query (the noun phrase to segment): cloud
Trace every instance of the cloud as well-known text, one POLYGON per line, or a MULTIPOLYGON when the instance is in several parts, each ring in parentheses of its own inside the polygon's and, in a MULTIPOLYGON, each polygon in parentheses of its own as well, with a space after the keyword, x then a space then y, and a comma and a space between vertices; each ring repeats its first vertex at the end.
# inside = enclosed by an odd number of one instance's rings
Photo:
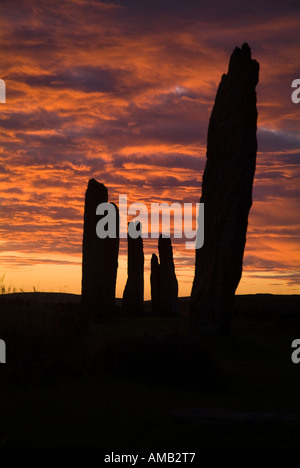
MULTIPOLYGON (((296 2, 255 1, 246 6, 237 0, 228 2, 170 1, 98 1, 77 0, 40 2, 16 0, 3 0, 1 19, 1 73, 7 84, 7 103, 1 109, 0 119, 1 247, 2 252, 16 252, 14 266, 22 252, 29 259, 42 251, 44 262, 56 253, 80 256, 84 194, 88 180, 93 176, 108 186, 110 200, 117 201, 119 193, 127 193, 130 201, 179 201, 198 202, 201 194, 201 183, 205 162, 207 126, 221 75, 227 71, 229 55, 235 46, 248 40, 254 56, 261 64, 259 85, 257 89, 258 109, 258 149, 257 166, 245 261, 246 268, 258 269, 295 268, 298 250, 300 163, 299 108, 291 102, 291 82, 298 72, 299 7, 296 2)), ((182 243, 173 242, 179 277, 192 279, 194 256, 185 250, 182 243)), ((146 255, 150 255, 157 245, 150 240, 145 246, 146 255)), ((122 259, 126 252, 126 245, 122 245, 122 259)))
POLYGON ((275 129, 271 130, 260 127, 257 132, 258 138, 258 145, 259 151, 264 152, 276 152, 296 150, 300 151, 300 133, 293 133, 275 129))

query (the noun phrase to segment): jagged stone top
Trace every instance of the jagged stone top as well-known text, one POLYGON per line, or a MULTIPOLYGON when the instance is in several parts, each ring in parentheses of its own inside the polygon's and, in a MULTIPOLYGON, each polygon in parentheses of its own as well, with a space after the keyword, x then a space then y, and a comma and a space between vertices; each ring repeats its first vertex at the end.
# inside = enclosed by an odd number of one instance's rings
MULTIPOLYGON (((217 92, 213 109, 211 114, 208 131, 207 144, 207 159, 214 159, 223 158, 224 152, 228 150, 227 145, 230 140, 232 144, 238 145, 238 138, 232 139, 231 135, 241 133, 242 128, 249 133, 256 130, 256 121, 257 117, 256 104, 256 93, 255 89, 259 78, 259 63, 255 60, 251 58, 251 50, 248 44, 244 43, 241 48, 237 47, 233 50, 229 63, 227 74, 223 74, 217 92)), ((209 169, 206 166, 205 173, 209 169)), ((204 183, 205 177, 202 178, 204 183)))
POLYGON ((108 200, 108 192, 107 187, 103 184, 97 181, 97 180, 93 178, 89 180, 87 189, 87 193, 91 196, 97 198, 108 200))
POLYGON ((156 254, 154 253, 153 252, 151 259, 151 264, 154 263, 154 264, 158 264, 159 262, 158 263, 158 258, 156 254))
POLYGON ((251 50, 250 46, 246 43, 244 43, 241 48, 236 47, 232 53, 229 63, 228 74, 223 76, 227 76, 228 78, 232 78, 239 77, 240 80, 242 76, 246 76, 254 87, 258 83, 259 67, 259 63, 255 60, 251 58, 251 50))
POLYGON ((158 242, 158 247, 160 259, 170 258, 170 260, 173 256, 172 251, 172 246, 170 237, 163 234, 160 234, 158 242))

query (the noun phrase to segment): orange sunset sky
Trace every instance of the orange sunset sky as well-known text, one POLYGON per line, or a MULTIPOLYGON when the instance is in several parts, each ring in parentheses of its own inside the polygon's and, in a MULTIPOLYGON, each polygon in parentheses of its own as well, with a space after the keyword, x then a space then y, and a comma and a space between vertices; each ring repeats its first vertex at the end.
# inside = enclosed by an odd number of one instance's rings
MULTIPOLYGON (((118 201, 118 194, 128 194, 128 202, 199 202, 205 160, 207 127, 218 84, 227 69, 230 55, 235 46, 248 42, 253 56, 260 64, 260 80, 257 88, 258 106, 258 154, 253 196, 244 261, 244 271, 238 294, 255 293, 300 294, 299 242, 300 150, 300 106, 291 101, 291 82, 300 76, 300 7, 298 1, 177 1, 139 1, 55 0, 41 1, 1 0, 0 13, 1 30, 0 78, 6 82, 6 103, 0 104, 0 195, 1 199, 0 276, 5 275, 5 284, 26 291, 38 290, 80 293, 84 196, 88 180, 93 177, 108 187, 110 201, 118 201)), ((185 249, 184 240, 176 239, 173 248, 180 295, 189 295, 194 272, 194 252, 185 249)), ((117 297, 122 295, 126 279, 127 243, 121 239, 117 297)), ((150 297, 149 269, 152 252, 157 252, 156 240, 144 240, 145 256, 145 299, 150 297)))

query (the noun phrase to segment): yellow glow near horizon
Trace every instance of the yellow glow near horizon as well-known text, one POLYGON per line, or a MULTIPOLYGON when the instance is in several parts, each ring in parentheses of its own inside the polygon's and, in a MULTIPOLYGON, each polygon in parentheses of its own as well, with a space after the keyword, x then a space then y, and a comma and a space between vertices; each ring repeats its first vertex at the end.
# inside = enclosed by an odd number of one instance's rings
MULTIPOLYGON (((5 275, 4 282, 6 290, 10 287, 11 293, 14 288, 18 291, 22 290, 25 292, 36 290, 42 292, 57 292, 81 294, 81 268, 80 257, 59 256, 61 261, 75 262, 68 264, 47 264, 37 263, 33 266, 19 267, 16 269, 0 265, 1 276, 5 275)), ((243 275, 237 290, 237 294, 255 294, 259 293, 282 294, 300 294, 300 285, 296 286, 292 284, 288 284, 287 276, 290 272, 282 271, 277 272, 271 271, 260 272, 254 271, 244 270, 243 275)), ((179 286, 179 296, 184 297, 190 295, 194 271, 193 267, 181 269, 175 267, 179 286)), ((126 256, 119 256, 119 262, 116 291, 116 297, 122 297, 127 278, 127 260, 126 256)), ((150 255, 145 255, 145 272, 144 276, 145 288, 144 294, 145 300, 151 299, 150 284, 150 255)))

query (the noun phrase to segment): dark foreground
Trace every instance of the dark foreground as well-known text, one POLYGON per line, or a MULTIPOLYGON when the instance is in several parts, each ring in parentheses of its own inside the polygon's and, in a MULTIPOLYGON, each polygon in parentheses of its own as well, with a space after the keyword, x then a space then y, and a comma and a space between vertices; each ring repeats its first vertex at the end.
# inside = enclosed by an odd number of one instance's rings
MULTIPOLYGON (((75 295, 36 294, 0 296, 0 338, 5 340, 7 348, 7 363, 0 366, 1 377, 0 404, 0 447, 98 447, 116 451, 124 449, 179 450, 183 449, 198 450, 204 447, 298 447, 300 424, 300 364, 293 364, 291 359, 293 339, 300 338, 300 296, 281 296, 261 295, 236 297, 232 338, 188 341, 188 300, 181 299, 181 317, 122 317, 118 311, 113 319, 97 321, 88 318, 75 295)), ((146 313, 151 308, 145 303, 146 313)))

